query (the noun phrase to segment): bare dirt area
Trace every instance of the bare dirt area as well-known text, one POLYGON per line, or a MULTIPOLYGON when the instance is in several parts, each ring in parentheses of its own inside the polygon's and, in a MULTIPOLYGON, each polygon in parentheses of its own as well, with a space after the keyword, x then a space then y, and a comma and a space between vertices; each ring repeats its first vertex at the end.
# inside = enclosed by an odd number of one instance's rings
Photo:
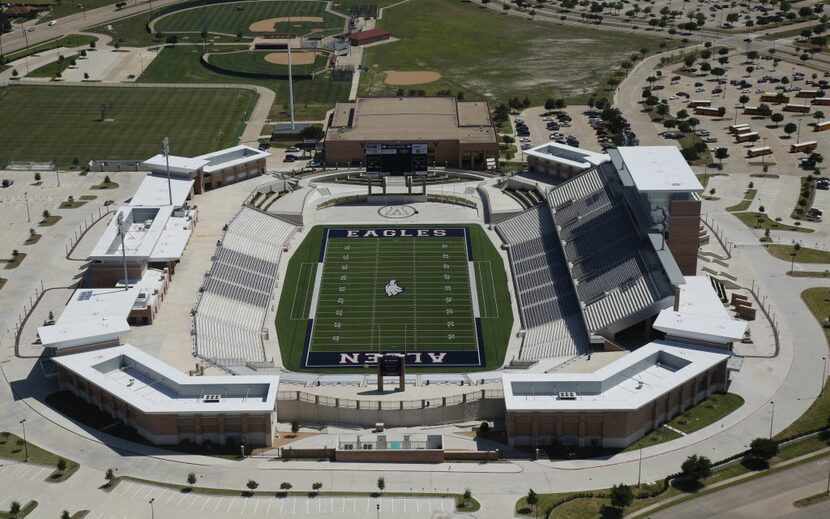
POLYGON ((273 32, 277 23, 290 22, 304 22, 321 23, 324 21, 322 17, 281 17, 279 18, 273 18, 257 21, 249 26, 249 30, 252 32, 273 32))
POLYGON ((387 71, 384 83, 388 85, 394 85, 398 86, 407 85, 416 85, 430 83, 438 80, 443 76, 439 73, 434 71, 387 71))
MULTIPOLYGON (((292 65, 309 65, 314 63, 318 53, 316 52, 292 52, 292 65)), ((264 58, 266 62, 273 64, 284 65, 288 64, 288 52, 274 52, 267 54, 264 58)))

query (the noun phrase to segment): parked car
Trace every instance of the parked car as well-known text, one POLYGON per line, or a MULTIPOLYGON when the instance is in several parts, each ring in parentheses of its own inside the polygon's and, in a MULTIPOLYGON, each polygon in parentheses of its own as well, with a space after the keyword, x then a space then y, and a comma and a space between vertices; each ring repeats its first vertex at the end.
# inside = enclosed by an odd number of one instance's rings
POLYGON ((286 149, 287 154, 288 153, 297 153, 301 151, 298 147, 294 146, 292 146, 286 149))
POLYGON ((2 182, 2 187, 5 188, 10 187, 14 182, 14 180, 12 179, 3 179, 2 182))

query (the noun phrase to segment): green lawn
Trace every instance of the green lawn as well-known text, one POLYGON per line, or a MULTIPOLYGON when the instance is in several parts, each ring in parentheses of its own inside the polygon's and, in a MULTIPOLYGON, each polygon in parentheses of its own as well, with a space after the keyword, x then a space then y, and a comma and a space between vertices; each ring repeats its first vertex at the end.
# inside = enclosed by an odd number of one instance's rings
MULTIPOLYGON (((276 326, 285 366, 299 371, 309 318, 316 317, 312 345, 313 351, 369 351, 468 350, 475 349, 475 330, 472 319, 465 246, 462 238, 447 238, 446 249, 434 239, 398 238, 369 239, 363 242, 340 238, 331 239, 326 249, 325 264, 316 315, 309 316, 310 297, 324 233, 327 227, 317 226, 295 251, 289 264, 286 279, 293 280, 293 285, 287 284, 277 312, 276 326), (397 279, 404 292, 391 301, 385 295, 379 302, 372 295, 381 294, 388 279, 397 279), (447 283, 451 286, 451 301, 445 303, 447 283), (345 304, 341 308, 338 299, 345 293, 345 304), (445 321, 454 322, 451 330, 445 321), (341 279, 345 269, 347 280, 341 279)), ((502 259, 479 226, 452 226, 468 228, 470 232, 487 370, 501 365, 512 323, 512 314, 506 289, 507 281, 502 259)))
MULTIPOLYGON (((288 94, 288 80, 261 80, 238 77, 211 72, 200 63, 201 48, 190 46, 178 46, 163 49, 158 57, 149 65, 138 79, 139 82, 158 83, 189 83, 252 84, 263 86, 276 92, 276 101, 271 110, 271 117, 278 120, 287 120, 289 111, 287 102, 288 94)), ((310 80, 294 81, 295 113, 297 120, 320 120, 336 101, 348 99, 351 83, 331 82, 327 73, 310 80)))
MULTIPOLYGON (((722 394, 713 394, 685 412, 677 416, 668 422, 669 426, 684 433, 689 434, 714 423, 722 419, 743 405, 744 401, 739 395, 728 393, 722 394)), ((623 451, 631 451, 652 446, 681 437, 681 435, 665 427, 660 427, 628 447, 623 451)))
POLYGON ((0 511, 0 519, 21 519, 27 516, 33 512, 38 506, 38 502, 33 500, 34 501, 30 501, 21 507, 20 512, 14 515, 7 511, 0 511))
POLYGON ((240 89, 201 89, 37 86, 12 86, 0 90, 0 113, 4 114, 0 130, 0 163, 10 159, 43 161, 54 160, 60 165, 69 165, 76 157, 82 164, 92 159, 121 158, 143 159, 158 152, 161 138, 169 136, 175 155, 194 155, 236 144, 247 115, 255 103, 256 93, 240 89), (100 122, 100 107, 104 102, 113 106, 114 121, 100 122))
POLYGON ((53 78, 59 73, 63 73, 68 68, 74 64, 79 55, 77 54, 67 55, 62 57, 65 59, 52 62, 46 65, 32 71, 27 77, 40 78, 53 78))
POLYGON ((402 41, 366 48, 363 65, 370 69, 361 76, 360 95, 394 95, 399 87, 384 84, 386 71, 437 71, 443 76, 438 81, 413 87, 433 94, 438 90, 464 91, 466 97, 502 101, 512 97, 529 97, 534 104, 541 104, 549 97, 566 97, 572 104, 605 87, 605 79, 624 61, 642 48, 656 49, 662 40, 649 36, 538 22, 500 14, 473 4, 440 0, 412 0, 386 10, 378 25, 402 41))
POLYGON ((89 32, 110 35, 114 42, 120 43, 122 46, 133 47, 145 47, 157 44, 162 43, 163 39, 155 37, 146 30, 147 16, 145 13, 134 16, 87 29, 85 30, 89 32), (108 30, 109 26, 113 30, 108 30))
POLYGON ((28 51, 25 49, 4 55, 7 61, 13 61, 24 57, 30 55, 60 47, 65 47, 69 49, 74 48, 78 50, 82 48, 89 49, 92 42, 97 42, 98 38, 94 36, 80 35, 69 35, 37 45, 29 47, 28 51))
POLYGON ((740 202, 732 206, 727 207, 726 210, 729 212, 737 212, 746 211, 749 207, 754 199, 757 193, 757 189, 748 189, 744 195, 744 199, 740 202))
POLYGON ((795 263, 822 264, 830 263, 830 252, 806 247, 801 247, 796 255, 794 246, 790 245, 776 244, 764 245, 768 252, 775 257, 787 261, 791 261, 795 255, 795 263))
POLYGON ((813 229, 797 226, 793 226, 777 222, 769 218, 765 213, 755 212, 737 212, 732 214, 743 222, 747 226, 751 228, 757 229, 798 232, 803 233, 812 233, 813 229))
POLYGON ((206 28, 208 33, 235 35, 239 32, 248 37, 255 37, 267 32, 293 33, 303 35, 314 33, 330 34, 343 31, 345 19, 325 11, 325 1, 257 1, 255 2, 238 2, 210 5, 204 8, 187 9, 168 14, 154 20, 153 28, 155 32, 170 33, 192 32, 199 33, 206 28), (273 18, 288 18, 291 17, 321 17, 323 22, 282 21, 273 25, 272 31, 252 31, 249 26, 256 22, 273 18))
POLYGON ((791 218, 801 220, 807 220, 805 213, 808 209, 812 207, 815 196, 815 179, 811 176, 806 176, 800 178, 800 189, 799 196, 796 202, 795 208, 791 214, 791 218), (802 208, 798 203, 803 198, 806 202, 802 208))
MULTIPOLYGON (((55 467, 60 457, 30 442, 26 443, 26 450, 22 445, 18 445, 20 437, 10 433, 6 436, 5 432, 0 434, 0 458, 3 458, 18 461, 24 461, 27 450, 29 461, 32 463, 55 467)), ((67 467, 65 471, 60 475, 56 471, 46 479, 47 481, 58 482, 64 481, 78 470, 79 464, 71 460, 66 459, 67 467)))
MULTIPOLYGON (((220 48, 218 53, 211 54, 208 59, 209 63, 227 70, 258 74, 264 74, 288 76, 288 65, 270 63, 264 58, 275 51, 238 51, 222 53, 220 48)), ((296 61, 303 52, 292 52, 292 74, 296 77, 302 75, 311 75, 314 71, 324 69, 329 57, 329 53, 317 53, 312 64, 298 65, 296 61)))

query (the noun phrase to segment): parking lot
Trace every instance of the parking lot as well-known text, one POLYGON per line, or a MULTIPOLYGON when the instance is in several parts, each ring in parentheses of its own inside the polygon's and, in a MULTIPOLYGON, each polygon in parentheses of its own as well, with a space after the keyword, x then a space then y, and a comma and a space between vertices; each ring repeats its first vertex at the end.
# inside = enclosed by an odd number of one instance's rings
MULTIPOLYGON (((315 497, 297 496, 282 497, 270 496, 243 497, 239 496, 215 496, 185 492, 128 481, 123 481, 112 491, 112 495, 147 504, 153 498, 156 512, 168 510, 167 516, 181 514, 216 517, 246 516, 259 517, 285 516, 342 517, 365 517, 380 512, 386 517, 416 518, 429 517, 436 513, 449 513, 455 510, 454 500, 450 498, 407 497, 329 496, 324 495, 315 497)), ((88 515, 93 519, 106 519, 119 516, 108 516, 105 511, 88 515)))

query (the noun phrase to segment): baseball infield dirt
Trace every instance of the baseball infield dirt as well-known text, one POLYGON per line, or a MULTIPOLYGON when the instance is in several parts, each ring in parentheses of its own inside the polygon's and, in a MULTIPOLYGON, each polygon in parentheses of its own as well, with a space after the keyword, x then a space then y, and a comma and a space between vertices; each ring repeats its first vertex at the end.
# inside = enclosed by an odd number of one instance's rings
POLYGON ((414 85, 430 83, 436 81, 442 77, 440 73, 432 71, 387 71, 385 80, 384 82, 388 85, 414 85))
POLYGON ((320 23, 324 21, 322 17, 281 17, 279 18, 274 18, 257 21, 249 26, 249 30, 252 32, 273 32, 277 23, 290 22, 307 22, 320 23))
MULTIPOLYGON (((316 52, 292 52, 292 65, 306 65, 313 64, 318 53, 316 52)), ((288 56, 287 52, 274 52, 266 55, 264 59, 269 63, 281 65, 288 65, 288 56)))

